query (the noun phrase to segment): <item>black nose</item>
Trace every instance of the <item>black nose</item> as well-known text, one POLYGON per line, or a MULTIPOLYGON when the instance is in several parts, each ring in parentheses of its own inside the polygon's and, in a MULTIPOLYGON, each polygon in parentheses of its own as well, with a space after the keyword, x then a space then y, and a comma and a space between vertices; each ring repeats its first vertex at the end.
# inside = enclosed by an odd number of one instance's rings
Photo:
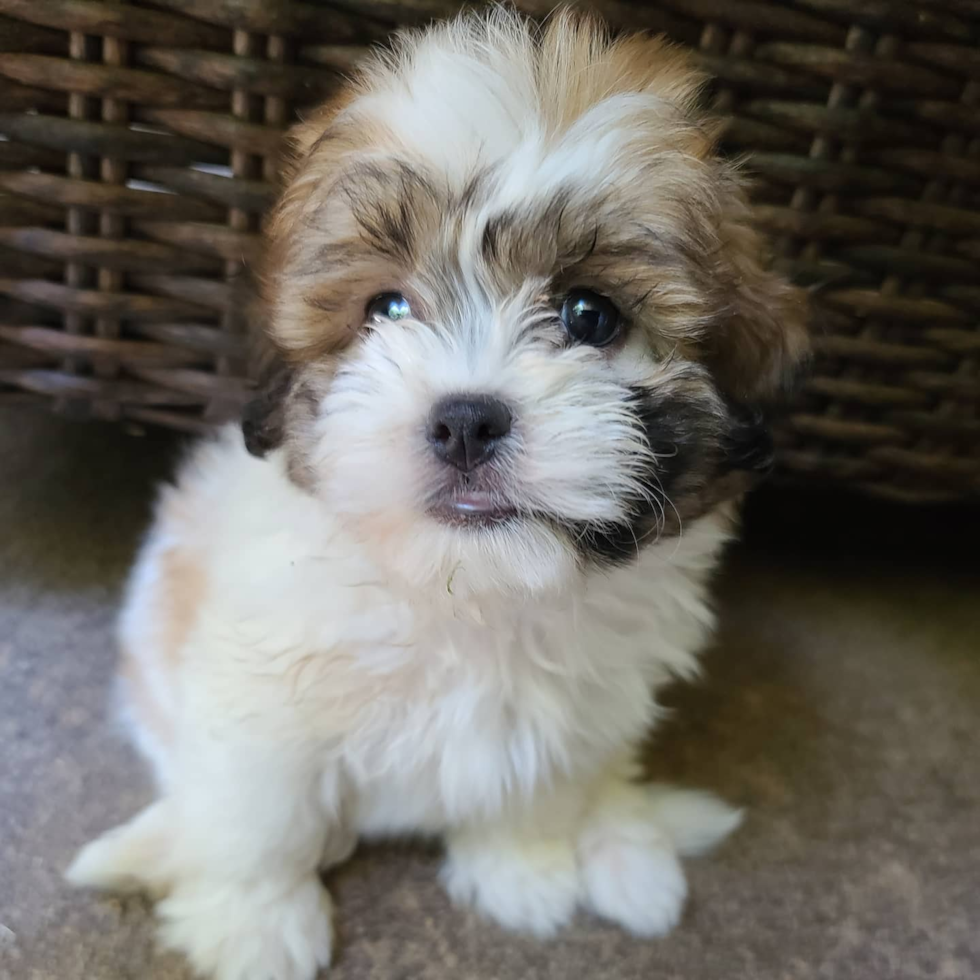
POLYGON ((500 440, 510 432, 512 413, 502 401, 489 396, 450 396, 437 403, 430 414, 428 426, 429 439, 439 457, 464 472, 469 472, 488 460, 493 455, 500 440))

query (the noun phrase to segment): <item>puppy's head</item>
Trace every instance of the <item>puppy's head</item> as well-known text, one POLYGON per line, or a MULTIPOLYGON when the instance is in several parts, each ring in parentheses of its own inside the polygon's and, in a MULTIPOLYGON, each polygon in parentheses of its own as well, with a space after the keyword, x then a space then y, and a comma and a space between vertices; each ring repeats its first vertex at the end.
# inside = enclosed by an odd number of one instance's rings
POLYGON ((694 106, 700 80, 682 53, 651 37, 612 40, 592 22, 561 15, 540 31, 514 15, 499 12, 404 36, 392 52, 370 62, 344 96, 307 120, 294 134, 296 154, 287 188, 272 222, 266 291, 270 334, 285 366, 249 421, 254 451, 281 444, 294 478, 314 491, 389 569, 417 583, 531 590, 557 587, 586 568, 629 561, 643 547, 736 493, 771 462, 767 416, 807 349, 800 294, 761 266, 761 242, 747 224, 745 199, 736 173, 715 155, 713 134, 694 106))

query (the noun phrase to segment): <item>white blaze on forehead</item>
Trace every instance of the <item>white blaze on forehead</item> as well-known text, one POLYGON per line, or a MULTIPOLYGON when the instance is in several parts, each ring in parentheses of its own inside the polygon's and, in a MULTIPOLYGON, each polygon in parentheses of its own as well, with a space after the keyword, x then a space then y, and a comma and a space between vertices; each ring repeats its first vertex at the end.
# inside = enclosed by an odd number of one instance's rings
POLYGON ((404 156, 459 194, 476 175, 492 169, 491 199, 480 201, 484 217, 514 209, 528 210, 535 202, 547 203, 560 191, 571 189, 599 195, 611 184, 628 194, 643 172, 662 153, 678 158, 677 133, 688 126, 676 101, 651 91, 616 91, 590 105, 583 105, 577 118, 565 119, 556 130, 557 107, 548 105, 536 75, 538 54, 526 38, 507 37, 507 43, 497 46, 447 32, 430 37, 389 63, 387 71, 373 75, 370 88, 350 107, 351 116, 378 123, 392 136, 394 145, 379 152, 404 156))
POLYGON ((500 161, 494 197, 494 206, 500 211, 526 205, 528 198, 549 201, 560 191, 570 188, 580 188, 597 195, 608 185, 615 183, 621 187, 640 174, 641 169, 652 161, 655 153, 639 124, 644 120, 648 125, 651 117, 674 111, 661 98, 649 94, 620 94, 607 99, 585 112, 562 135, 549 139, 539 128, 500 161))
POLYGON ((504 50, 490 46, 476 47, 447 33, 437 33, 415 46, 404 60, 399 60, 382 82, 375 75, 370 92, 360 99, 356 109, 383 124, 404 146, 420 153, 449 176, 469 174, 478 166, 504 158, 526 140, 535 136, 540 124, 531 45, 508 45, 504 50))

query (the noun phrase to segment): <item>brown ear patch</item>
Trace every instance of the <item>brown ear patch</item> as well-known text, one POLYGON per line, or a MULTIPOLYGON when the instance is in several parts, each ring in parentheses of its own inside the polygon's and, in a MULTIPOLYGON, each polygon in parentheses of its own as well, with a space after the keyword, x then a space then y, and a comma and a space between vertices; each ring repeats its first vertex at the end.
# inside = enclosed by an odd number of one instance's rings
POLYGON ((256 395, 243 409, 241 424, 245 445, 249 453, 261 458, 282 444, 285 437, 286 421, 286 404, 292 382, 292 370, 280 365, 271 375, 256 395))
POLYGON ((748 209, 739 193, 720 229, 720 245, 717 274, 722 294, 722 311, 708 338, 709 356, 713 372, 726 395, 744 405, 767 405, 784 401, 792 391, 810 353, 806 292, 767 269, 764 240, 750 224, 748 209))
POLYGON ((243 411, 241 425, 245 446, 252 455, 263 458, 275 450, 283 450, 287 475, 295 485, 309 492, 313 491, 316 481, 310 461, 319 402, 329 388, 335 364, 330 360, 299 366, 288 366, 279 359, 264 384, 243 411))
POLYGON ((767 415, 760 409, 745 409, 736 404, 729 404, 730 419, 722 444, 725 468, 752 473, 759 477, 766 476, 772 471, 775 460, 775 449, 772 431, 767 415))

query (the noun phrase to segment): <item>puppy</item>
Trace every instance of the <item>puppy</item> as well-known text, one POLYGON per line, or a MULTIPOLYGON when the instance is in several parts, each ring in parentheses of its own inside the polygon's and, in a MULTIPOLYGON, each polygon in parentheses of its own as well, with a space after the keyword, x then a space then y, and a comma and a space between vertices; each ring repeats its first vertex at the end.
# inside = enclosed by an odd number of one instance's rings
POLYGON ((801 294, 764 269, 737 172, 716 157, 714 132, 695 106, 701 80, 683 53, 652 37, 611 38, 593 22, 559 14, 542 29, 500 9, 401 37, 391 52, 373 56, 343 95, 297 128, 288 185, 268 228, 267 331, 276 359, 268 387, 247 412, 245 434, 228 428, 198 447, 160 499, 153 528, 136 563, 122 617, 121 697, 131 731, 156 774, 159 798, 133 820, 84 848, 68 873, 74 883, 154 894, 164 942, 219 980, 309 980, 331 957, 330 901, 317 872, 348 857, 359 838, 420 833, 445 837, 447 891, 507 927, 549 936, 583 907, 641 936, 663 935, 678 921, 687 890, 679 856, 703 850, 735 827, 739 815, 707 795, 638 785, 632 751, 657 715, 655 691, 673 677, 691 677, 712 624, 707 582, 735 525, 735 500, 772 461, 767 417, 807 350, 801 294))

